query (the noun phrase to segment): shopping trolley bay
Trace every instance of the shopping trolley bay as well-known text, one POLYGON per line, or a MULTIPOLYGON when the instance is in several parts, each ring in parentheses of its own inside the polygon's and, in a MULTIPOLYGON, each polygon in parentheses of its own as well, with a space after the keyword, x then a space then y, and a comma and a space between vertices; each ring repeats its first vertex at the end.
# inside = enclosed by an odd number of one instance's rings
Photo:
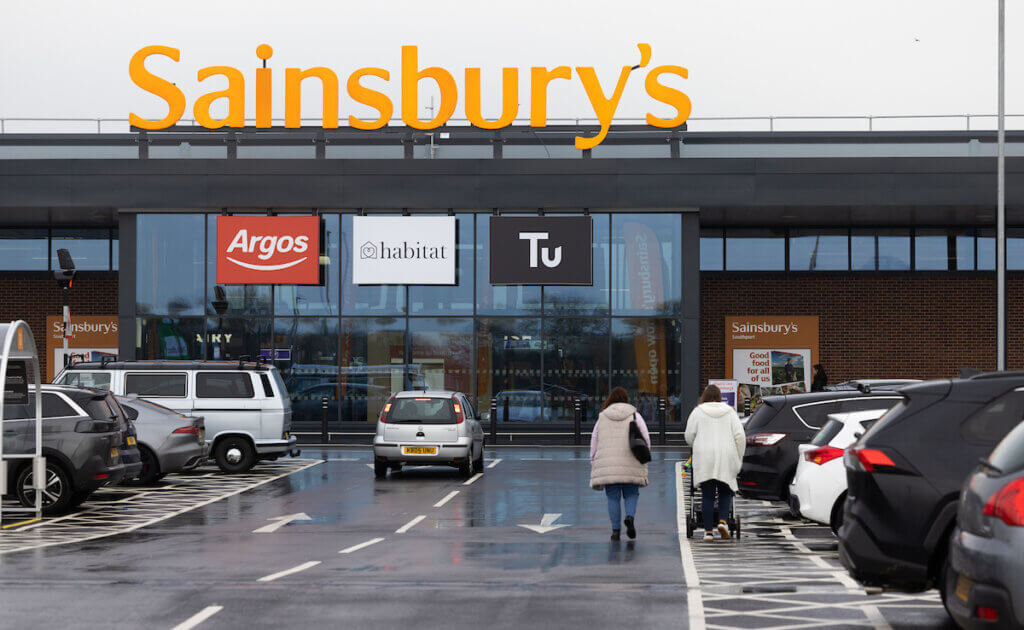
POLYGON ((649 466, 650 485, 641 491, 636 519, 637 539, 610 542, 605 496, 590 489, 588 451, 574 447, 486 448, 483 469, 469 477, 450 467, 409 468, 375 479, 372 455, 366 447, 305 449, 302 457, 261 463, 246 474, 224 475, 211 466, 167 477, 156 486, 101 489, 91 501, 65 515, 22 525, 6 517, 0 541, 0 605, 11 628, 45 623, 55 598, 76 627, 228 628, 303 623, 389 628, 420 618, 426 627, 478 627, 483 619, 495 628, 550 627, 558 620, 571 620, 571 627, 619 628, 642 624, 658 627, 723 628, 841 627, 858 628, 944 627, 948 620, 936 594, 867 594, 839 565, 836 541, 829 528, 793 519, 783 504, 737 498, 734 513, 742 518, 742 537, 708 542, 686 536, 690 496, 682 465, 689 452, 681 447, 656 448, 649 466), (129 614, 109 614, 114 588, 118 602, 131 602, 129 614))

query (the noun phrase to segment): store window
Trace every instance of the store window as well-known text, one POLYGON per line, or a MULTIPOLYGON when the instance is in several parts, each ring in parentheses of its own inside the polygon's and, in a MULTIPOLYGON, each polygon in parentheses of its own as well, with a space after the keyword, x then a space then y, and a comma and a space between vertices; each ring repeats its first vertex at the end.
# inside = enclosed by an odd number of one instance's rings
POLYGON ((200 360, 204 358, 203 347, 205 321, 199 318, 150 317, 152 318, 137 318, 136 323, 136 338, 138 342, 136 353, 137 359, 200 360))
POLYGON ((763 271, 783 270, 787 267, 785 254, 786 246, 785 230, 765 228, 740 228, 726 230, 726 270, 738 270, 763 271))
POLYGON ((476 321, 477 371, 477 407, 483 412, 489 411, 493 397, 497 407, 497 417, 500 425, 506 421, 510 424, 525 425, 542 422, 546 419, 544 397, 541 387, 541 334, 539 318, 512 318, 482 317, 476 321))
POLYGON ((916 270, 936 270, 943 271, 949 269, 950 257, 950 243, 951 237, 946 230, 938 229, 916 229, 914 237, 914 264, 916 270))
POLYGON ((700 232, 700 271, 720 271, 724 269, 724 244, 723 231, 720 229, 706 229, 702 228, 700 232))
POLYGON ((375 422, 391 393, 407 389, 406 373, 408 368, 408 387, 423 388, 424 380, 417 370, 405 364, 405 318, 346 318, 342 320, 339 355, 340 375, 340 394, 346 413, 342 419, 354 421, 375 422), (351 415, 346 414, 351 407, 351 415))
POLYGON ((472 390, 472 363, 473 323, 472 318, 452 317, 438 318, 422 317, 409 318, 409 330, 411 350, 411 371, 422 377, 422 385, 428 389, 456 391, 470 395, 472 390))
POLYGON ((847 270, 849 266, 849 242, 846 230, 812 230, 796 229, 791 231, 789 247, 789 269, 794 271, 803 270, 819 271, 838 270, 847 270))
POLYGON ((267 318, 212 317, 207 319, 205 337, 205 359, 210 360, 227 360, 236 361, 245 357, 249 360, 255 361, 259 358, 261 349, 267 347, 271 340, 271 320, 267 318))
POLYGON ((978 231, 976 250, 977 270, 994 270, 996 267, 996 245, 995 241, 994 230, 988 229, 978 231))
POLYGON ((204 289, 205 267, 204 246, 205 216, 200 214, 139 214, 137 220, 137 241, 136 312, 141 315, 146 314, 178 316, 189 315, 202 315, 204 311, 204 289))
POLYGON ((681 308, 682 275, 681 249, 682 243, 680 214, 627 214, 612 215, 612 313, 624 315, 665 315, 679 313, 681 308))
POLYGON ((46 230, 6 229, 0 231, 0 270, 48 270, 48 238, 46 230))
POLYGON ((1007 228, 1006 258, 1007 256, 1006 265, 1008 270, 1024 270, 1024 228, 1007 228))
POLYGON ((972 230, 968 233, 959 233, 954 236, 955 242, 955 261, 957 270, 973 270, 976 268, 975 253, 975 238, 972 230))
POLYGON ((875 270, 889 271, 910 269, 910 240, 909 231, 904 229, 853 229, 851 236, 851 269, 860 271, 875 270))
POLYGON ((328 422, 334 424, 343 418, 342 413, 351 414, 351 409, 345 410, 339 401, 338 322, 337 318, 315 317, 311 318, 275 318, 272 343, 261 348, 261 360, 271 361, 279 370, 292 400, 292 419, 298 423, 315 423, 318 428, 322 420, 322 398, 328 398, 328 422))
POLYGON ((592 248, 593 280, 592 286, 545 286, 543 292, 544 313, 556 316, 563 315, 586 315, 607 314, 609 308, 610 286, 609 276, 610 270, 610 251, 609 234, 611 215, 605 214, 593 214, 592 219, 592 248))
POLYGON ((409 286, 410 313, 416 315, 473 314, 474 252, 474 216, 470 214, 457 214, 456 219, 456 234, 457 242, 455 254, 456 276, 456 285, 451 286, 447 285, 409 286))
MULTIPOLYGON (((521 315, 534 313, 539 314, 541 303, 541 287, 520 285, 512 286, 499 286, 490 284, 490 251, 489 238, 490 214, 477 214, 476 219, 476 243, 475 248, 477 296, 477 313, 487 315, 521 315)), ((510 214, 506 216, 522 216, 510 214)))
POLYGON ((573 421, 575 400, 583 402, 585 421, 595 421, 602 402, 608 395, 609 350, 608 343, 610 321, 606 318, 545 318, 543 334, 543 390, 546 394, 544 419, 548 421, 573 421))
POLYGON ((110 260, 110 234, 108 229, 55 229, 51 231, 50 250, 50 264, 52 269, 60 269, 57 253, 58 249, 68 249, 77 270, 107 270, 111 269, 110 260))
POLYGON ((357 315, 403 315, 406 311, 406 285, 355 285, 352 280, 352 235, 353 229, 352 222, 354 215, 344 213, 341 217, 341 245, 342 289, 341 293, 343 313, 357 315))
POLYGON ((340 272, 340 216, 336 214, 325 214, 321 219, 323 250, 321 254, 321 261, 326 260, 327 264, 321 264, 321 277, 324 282, 320 285, 278 285, 273 288, 275 299, 274 307, 275 315, 301 316, 306 315, 335 315, 339 312, 340 272))
MULTIPOLYGON (((218 215, 210 214, 207 218, 207 243, 206 247, 207 267, 206 314, 213 316, 261 316, 268 317, 272 314, 271 291, 270 285, 221 285, 216 282, 217 275, 216 271, 217 231, 216 221, 218 215)), ((254 216, 267 216, 264 214, 250 214, 254 216)))
POLYGON ((679 404, 681 365, 680 341, 681 335, 679 321, 670 319, 626 319, 614 318, 611 327, 611 370, 610 387, 624 387, 653 432, 659 398, 666 400, 666 423, 680 422, 679 404))

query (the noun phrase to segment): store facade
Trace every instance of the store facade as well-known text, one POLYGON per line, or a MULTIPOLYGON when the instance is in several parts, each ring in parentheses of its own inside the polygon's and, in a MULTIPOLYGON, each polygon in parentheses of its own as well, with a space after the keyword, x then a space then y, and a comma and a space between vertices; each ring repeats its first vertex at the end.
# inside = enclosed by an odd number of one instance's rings
MULTIPOLYGON (((677 434, 704 381, 725 375, 723 317, 734 315, 817 316, 821 321, 821 357, 836 377, 952 376, 956 368, 994 363, 994 313, 986 304, 995 256, 990 226, 993 134, 948 132, 908 134, 702 134, 641 128, 618 128, 593 152, 572 149, 576 128, 493 132, 454 128, 441 134, 391 128, 377 132, 294 130, 219 132, 187 130, 73 137, 0 135, 0 279, 5 317, 41 318, 53 314, 55 285, 48 276, 57 248, 68 247, 81 270, 72 293, 72 315, 117 315, 121 359, 264 359, 280 367, 291 389, 297 422, 310 431, 319 430, 326 398, 329 427, 334 441, 362 440, 391 391, 422 386, 469 392, 482 412, 496 404, 499 433, 515 440, 568 439, 577 402, 588 427, 611 387, 626 386, 643 411, 677 434), (230 284, 217 281, 217 221, 222 216, 316 216, 321 226, 320 279, 316 284, 230 284), (358 284, 353 281, 354 223, 358 217, 455 217, 455 282, 441 285, 358 284), (492 281, 491 227, 495 217, 586 217, 591 227, 589 284, 509 285, 492 281), (893 352, 892 339, 913 341, 916 352, 893 352), (965 294, 976 300, 977 309, 956 300, 965 294)), ((1024 226, 1024 190, 1019 184, 1021 138, 1010 135, 1008 202, 1011 222, 1024 226)), ((1024 362, 1024 349, 1011 344, 1011 366, 1024 362)), ((1011 271, 1024 252, 1011 238, 1011 271)), ((1018 311, 1011 300, 1011 337, 1018 311)))

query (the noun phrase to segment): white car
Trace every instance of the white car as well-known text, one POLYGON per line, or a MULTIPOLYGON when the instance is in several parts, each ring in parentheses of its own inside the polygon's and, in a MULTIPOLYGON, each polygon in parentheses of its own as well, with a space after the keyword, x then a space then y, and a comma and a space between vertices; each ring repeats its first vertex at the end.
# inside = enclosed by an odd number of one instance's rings
POLYGON ((879 409, 830 414, 827 422, 819 431, 811 442, 799 446, 799 457, 794 479, 790 487, 790 505, 793 512, 809 520, 830 525, 833 531, 837 532, 843 518, 843 504, 846 498, 847 480, 843 457, 846 448, 850 446, 876 421, 888 411, 884 408, 879 409))

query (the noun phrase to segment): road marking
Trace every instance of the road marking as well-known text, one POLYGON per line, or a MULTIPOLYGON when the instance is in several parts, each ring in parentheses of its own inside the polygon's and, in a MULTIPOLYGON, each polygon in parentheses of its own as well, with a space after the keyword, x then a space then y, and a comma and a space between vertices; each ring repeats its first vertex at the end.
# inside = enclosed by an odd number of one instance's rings
POLYGON ((443 498, 436 503, 435 503, 433 507, 438 508, 443 507, 446 503, 459 494, 459 491, 456 490, 451 492, 443 498))
POLYGON ((528 529, 537 533, 544 534, 565 527, 569 527, 569 525, 561 524, 556 525, 555 522, 561 517, 561 513, 546 513, 542 518, 540 525, 524 524, 519 524, 518 526, 528 529))
POLYGON ((676 498, 677 510, 677 528, 683 572, 687 595, 687 605, 690 630, 705 630, 705 618, 699 578, 695 562, 686 532, 688 516, 683 480, 682 461, 675 463, 676 498))
POLYGON ((893 630, 892 626, 891 626, 882 614, 878 607, 873 605, 861 606, 861 608, 868 619, 874 626, 877 630, 893 630))
POLYGON ((367 467, 371 469, 375 469, 375 468, 374 464, 366 464, 367 467))
POLYGON ((217 605, 211 605, 176 626, 171 630, 191 630, 223 609, 223 606, 217 605))
POLYGON ((498 458, 494 460, 486 467, 489 469, 491 469, 498 465, 502 460, 501 458, 498 458))
POLYGON ((426 518, 426 515, 419 515, 398 529, 395 533, 398 534, 403 534, 420 522, 426 518))
POLYGON ((463 485, 470 485, 476 481, 483 476, 483 473, 477 473, 473 476, 469 480, 465 481, 463 485))
POLYGON ((337 553, 342 554, 349 554, 360 550, 381 542, 385 540, 385 538, 378 537, 352 546, 342 550, 337 553))
POLYGON ((19 526, 26 525, 38 522, 42 520, 41 518, 36 518, 1 526, 0 529, 6 530, 7 529, 14 528, 19 526))
POLYGON ((296 513, 294 514, 281 516, 268 519, 266 519, 274 522, 268 525, 256 529, 251 533, 273 533, 288 523, 294 521, 309 521, 313 520, 305 513, 296 513))
POLYGON ((832 569, 833 567, 817 554, 813 552, 794 535, 789 526, 779 527, 784 539, 795 542, 793 547, 799 551, 808 555, 808 559, 819 568, 826 569, 832 569))
POLYGON ((262 577, 257 580, 259 582, 270 582, 286 576, 306 570, 322 563, 319 561, 310 561, 283 571, 262 577))

